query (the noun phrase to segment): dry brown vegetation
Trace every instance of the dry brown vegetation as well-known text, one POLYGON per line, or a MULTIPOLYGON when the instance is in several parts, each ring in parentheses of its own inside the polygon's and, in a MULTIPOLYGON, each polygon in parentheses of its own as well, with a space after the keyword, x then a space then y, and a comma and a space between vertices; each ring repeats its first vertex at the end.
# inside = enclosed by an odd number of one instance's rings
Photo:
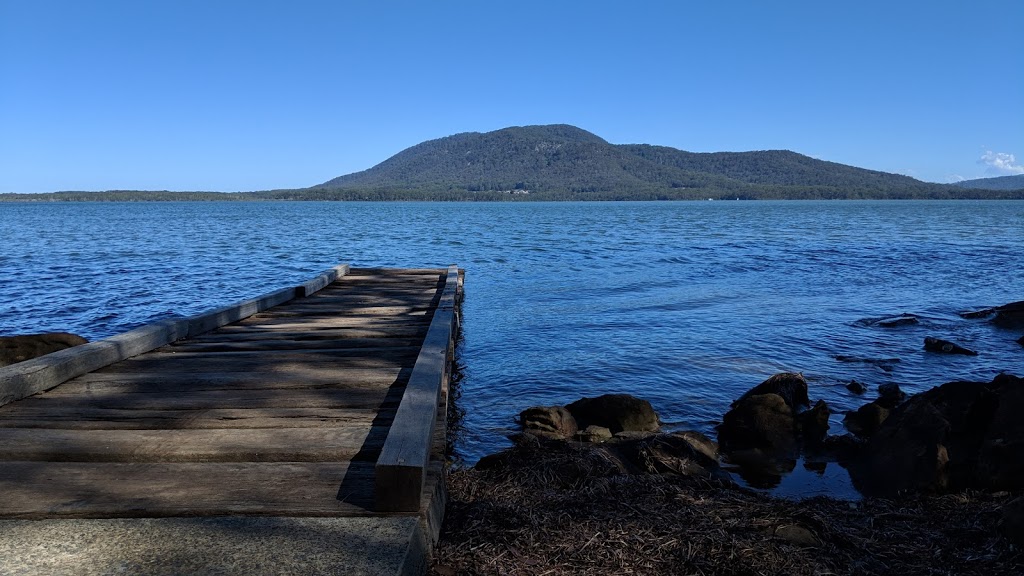
POLYGON ((1024 574, 1024 555, 997 531, 1001 508, 1013 495, 969 493, 944 496, 911 496, 898 500, 870 499, 854 502, 817 498, 799 501, 779 499, 746 490, 673 475, 609 475, 594 461, 575 461, 571 449, 545 453, 518 448, 506 464, 491 470, 456 470, 449 477, 450 498, 441 541, 436 550, 432 573, 437 575, 468 574, 544 575, 673 574, 894 574, 907 576, 923 574, 1024 574))

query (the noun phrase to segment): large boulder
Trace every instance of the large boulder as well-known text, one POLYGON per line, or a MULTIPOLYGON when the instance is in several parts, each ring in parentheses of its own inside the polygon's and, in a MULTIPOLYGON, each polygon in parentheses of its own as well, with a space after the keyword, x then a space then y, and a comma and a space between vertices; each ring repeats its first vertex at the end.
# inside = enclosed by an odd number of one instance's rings
POLYGON ((732 406, 736 406, 748 397, 767 394, 774 394, 780 396, 791 410, 796 410, 800 407, 809 407, 808 386, 806 379, 799 373, 778 373, 751 389, 738 399, 732 406))
POLYGON ((68 333, 45 333, 41 334, 0 337, 0 367, 24 361, 75 346, 89 342, 80 336, 68 333))
POLYGON ((1024 379, 1005 374, 1001 374, 995 378, 990 386, 998 398, 998 406, 992 415, 984 437, 979 448, 977 465, 975 471, 977 475, 976 484, 994 490, 1019 490, 1024 487, 1024 416, 1024 379))
POLYGON ((565 408, 560 406, 548 407, 539 406, 526 409, 520 413, 519 420, 524 431, 537 436, 554 439, 570 439, 578 432, 578 425, 572 414, 565 408))
POLYGON ((744 395, 724 417, 718 428, 719 443, 725 452, 756 450, 775 455, 783 456, 796 454, 798 450, 796 421, 792 409, 782 396, 774 393, 755 395, 744 395))
POLYGON ((957 491, 968 488, 1013 490, 1024 488, 1024 422, 1019 416, 1024 410, 1024 379, 1001 374, 991 382, 951 382, 917 395, 892 411, 853 462, 850 469, 853 479, 862 490, 870 494, 890 495, 909 490, 934 492, 957 491))
POLYGON ((614 434, 625 431, 654 432, 659 430, 660 426, 658 416, 648 401, 626 394, 606 394, 595 398, 582 398, 566 406, 580 428, 585 429, 591 425, 607 428, 614 434))

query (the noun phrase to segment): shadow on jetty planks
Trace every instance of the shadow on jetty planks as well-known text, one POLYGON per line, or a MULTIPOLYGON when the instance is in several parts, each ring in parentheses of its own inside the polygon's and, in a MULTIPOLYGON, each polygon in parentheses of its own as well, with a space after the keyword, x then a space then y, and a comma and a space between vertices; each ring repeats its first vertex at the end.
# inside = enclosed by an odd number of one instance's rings
MULTIPOLYGON (((178 322, 172 330, 140 328, 145 337, 110 355, 108 345, 78 351, 84 357, 100 351, 100 358, 42 358, 32 367, 0 375, 6 397, 24 393, 25 374, 36 374, 35 386, 52 387, 69 374, 90 366, 91 370, 51 390, 0 408, 0 486, 9 496, 0 507, 0 518, 67 518, 249 515, 361 516, 399 509, 374 497, 379 455, 408 395, 408 415, 420 426, 418 391, 427 389, 431 424, 419 442, 404 443, 424 459, 417 470, 418 494, 402 494, 404 511, 420 513, 444 500, 432 497, 444 491, 439 463, 430 461, 430 451, 444 395, 456 319, 455 298, 460 288, 457 267, 446 270, 352 270, 340 266, 316 292, 309 286, 292 289, 293 298, 275 308, 247 315, 270 302, 265 297, 178 322), (164 344, 149 354, 116 360, 105 368, 92 366, 182 333, 195 332, 191 338, 164 344), (436 326, 449 326, 439 365, 435 347, 442 339, 436 326), (235 322, 211 333, 211 322, 235 322), (407 381, 421 382, 408 394, 407 381)), ((403 439, 412 427, 402 423, 403 439)))

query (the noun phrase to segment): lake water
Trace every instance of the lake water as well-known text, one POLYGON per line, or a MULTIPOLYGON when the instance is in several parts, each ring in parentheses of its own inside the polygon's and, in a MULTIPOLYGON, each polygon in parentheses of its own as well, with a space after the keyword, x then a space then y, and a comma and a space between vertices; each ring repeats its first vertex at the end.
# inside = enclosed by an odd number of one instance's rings
MULTIPOLYGON (((875 386, 893 381, 912 394, 954 379, 989 380, 1001 370, 1024 375, 1024 348, 1015 342, 1021 333, 996 329, 984 321, 960 319, 957 311, 1024 300, 1024 202, 743 202, 661 203, 66 203, 0 204, 0 334, 71 330, 94 340, 172 315, 188 315, 297 283, 343 261, 357 266, 438 267, 456 263, 466 269, 462 401, 467 414, 460 452, 468 462, 504 446, 519 411, 531 405, 567 403, 582 396, 624 391, 650 400, 670 429, 696 429, 710 435, 733 399, 778 371, 802 371, 811 383, 810 398, 826 400, 833 409, 832 433, 843 433, 841 413, 874 398, 875 386), (980 351, 977 357, 935 355, 922 351, 923 338, 932 334, 980 351), (907 312, 920 316, 920 324, 886 329, 860 321, 907 312), (872 390, 861 398, 845 390, 851 378, 867 384, 872 390), (887 363, 836 360, 838 356, 867 360, 898 359, 887 363)), ((844 475, 831 464, 824 472, 799 469, 776 490, 783 494, 849 491, 844 475)))

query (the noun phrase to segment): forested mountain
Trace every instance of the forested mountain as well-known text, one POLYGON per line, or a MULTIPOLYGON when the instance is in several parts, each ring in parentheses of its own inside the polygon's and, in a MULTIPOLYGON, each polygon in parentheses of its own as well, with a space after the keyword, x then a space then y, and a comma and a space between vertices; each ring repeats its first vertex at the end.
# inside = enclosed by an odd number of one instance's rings
POLYGON ((543 199, 617 199, 794 198, 927 198, 1004 197, 1013 195, 987 193, 922 182, 906 176, 868 170, 820 160, 784 150, 745 152, 693 153, 667 147, 646 145, 614 145, 591 133, 569 125, 511 127, 487 133, 465 133, 425 142, 407 149, 368 170, 336 178, 311 189, 308 193, 352 195, 361 192, 392 195, 404 192, 439 197, 491 197, 514 194, 543 199))
POLYGON ((1015 175, 969 180, 958 182, 955 186, 966 188, 989 190, 1024 190, 1024 174, 1015 175))
POLYGON ((816 159, 786 150, 739 152, 694 153, 663 146, 640 144, 614 145, 587 131, 568 125, 510 127, 488 133, 464 133, 429 141, 411 147, 365 171, 344 175, 310 188, 239 193, 109 192, 63 192, 51 194, 0 194, 0 201, 117 200, 488 200, 644 200, 667 199, 897 199, 1024 198, 1024 176, 975 180, 952 185, 926 183, 906 176, 874 171, 816 159))

